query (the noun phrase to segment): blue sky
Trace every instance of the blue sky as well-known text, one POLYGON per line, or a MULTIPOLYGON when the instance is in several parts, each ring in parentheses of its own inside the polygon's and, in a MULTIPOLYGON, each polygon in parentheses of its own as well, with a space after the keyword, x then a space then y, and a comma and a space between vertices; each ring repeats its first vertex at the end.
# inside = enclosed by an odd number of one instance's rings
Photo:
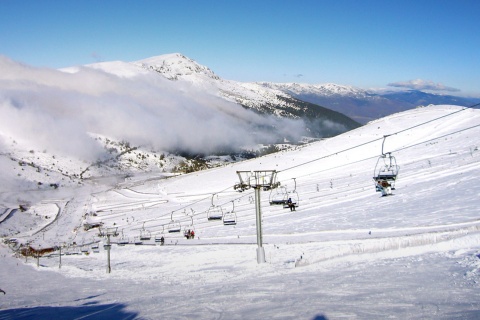
POLYGON ((480 24, 478 20, 480 0, 405 0, 401 1, 311 0, 171 0, 167 1, 125 0, 62 0, 0 0, 0 54, 32 66, 56 68, 113 60, 133 61, 163 54, 179 52, 210 68, 222 78, 242 81, 299 82, 316 84, 329 82, 366 88, 390 88, 394 87, 427 89, 447 94, 480 96, 480 24))

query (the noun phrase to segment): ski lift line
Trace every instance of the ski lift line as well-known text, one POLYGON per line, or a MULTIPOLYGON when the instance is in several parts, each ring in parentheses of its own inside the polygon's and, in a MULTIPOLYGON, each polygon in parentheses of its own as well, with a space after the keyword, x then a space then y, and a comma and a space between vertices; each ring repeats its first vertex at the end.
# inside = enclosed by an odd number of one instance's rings
MULTIPOLYGON (((455 134, 472 129, 473 129, 480 126, 480 124, 469 127, 453 132, 434 138, 427 140, 411 145, 400 148, 393 151, 393 152, 397 152, 402 151, 406 149, 420 145, 440 139, 447 137, 447 136, 455 134)), ((316 174, 334 169, 337 169, 342 167, 351 165, 365 161, 378 158, 377 156, 373 156, 373 157, 366 158, 355 161, 340 165, 341 166, 332 167, 313 172, 313 173, 306 174, 302 176, 298 176, 297 178, 301 178, 307 176, 311 176, 312 174, 316 174)))
POLYGON ((407 146, 394 150, 394 152, 402 151, 403 150, 413 147, 430 142, 447 137, 448 136, 452 135, 465 131, 479 127, 480 127, 480 124, 478 124, 467 128, 461 129, 454 132, 449 133, 438 137, 427 140, 411 145, 407 146))
POLYGON ((358 148, 371 143, 379 141, 385 138, 381 137, 355 146, 347 148, 348 149, 341 150, 331 154, 302 163, 282 170, 277 171, 277 173, 279 173, 287 171, 308 164, 328 158, 339 154, 348 151, 358 148))
MULTIPOLYGON (((473 105, 450 113, 421 123, 405 129, 403 129, 394 133, 363 143, 331 154, 296 165, 276 172, 278 173, 283 172, 289 170, 327 158, 360 147, 380 140, 392 135, 396 135, 404 132, 421 126, 430 123, 444 118, 475 107, 480 106, 480 103, 478 103, 473 105)), ((383 147, 382 150, 383 153, 383 147)))
POLYGON ((195 204, 202 202, 208 199, 209 199, 216 194, 219 194, 228 190, 234 187, 232 185, 220 191, 216 192, 214 192, 211 196, 209 193, 209 196, 198 200, 190 204, 177 209, 172 211, 172 213, 175 212, 186 209, 186 208, 190 207, 195 204))
MULTIPOLYGON (((480 126, 480 124, 459 130, 431 139, 427 140, 411 145, 400 148, 393 151, 394 152, 400 151, 436 140, 465 131, 476 128, 480 126)), ((384 139, 385 136, 356 146, 354 146, 346 149, 335 153, 294 166, 277 172, 281 172, 285 171, 311 163, 337 154, 368 144, 384 139)), ((468 109, 480 105, 480 103, 471 107, 465 108, 443 116, 425 122, 397 132, 389 135, 397 134, 431 122, 468 109)), ((374 156, 351 162, 335 167, 324 169, 314 173, 319 173, 338 168, 355 164, 361 162, 377 158, 377 156, 374 156)), ((208 198, 204 198, 197 201, 174 211, 174 212, 190 207, 195 204, 199 203, 206 200, 210 198, 210 195, 208 198)), ((238 200, 249 195, 250 194, 244 194, 234 200, 238 200)), ((214 194, 218 194, 223 192, 231 188, 230 187, 216 193, 214 194)), ((200 212, 195 214, 192 216, 197 216, 205 212, 200 212)), ((311 173, 304 176, 310 176, 313 174, 311 173)), ((299 178, 304 177, 302 176, 301 176, 295 178, 299 178)), ((227 204, 228 202, 225 203, 221 205, 227 204)))

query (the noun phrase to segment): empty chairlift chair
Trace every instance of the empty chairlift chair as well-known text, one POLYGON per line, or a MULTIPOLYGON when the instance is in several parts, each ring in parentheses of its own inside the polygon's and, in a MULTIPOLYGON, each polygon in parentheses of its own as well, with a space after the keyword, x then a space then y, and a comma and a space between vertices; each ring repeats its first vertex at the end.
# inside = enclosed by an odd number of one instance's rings
POLYGON ((151 232, 147 230, 145 230, 144 224, 145 226, 145 221, 143 224, 143 227, 141 231, 140 232, 140 240, 145 241, 147 241, 151 239, 151 232))
POLYGON ((129 240, 125 235, 122 229, 122 235, 118 241, 117 244, 119 246, 123 246, 129 243, 129 240))
POLYGON ((213 200, 213 196, 214 198, 215 194, 212 195, 211 203, 211 207, 208 209, 207 214, 207 220, 211 221, 214 220, 222 220, 223 218, 223 211, 222 207, 214 205, 213 200))
POLYGON ((167 224, 166 228, 169 234, 170 233, 179 233, 181 230, 181 225, 180 221, 176 220, 173 219, 173 213, 172 211, 171 217, 171 221, 167 224))
POLYGON ((234 201, 232 201, 232 205, 233 205, 232 211, 228 212, 226 212, 223 216, 223 224, 226 225, 236 225, 237 223, 237 218, 234 207, 234 201))
POLYGON ((287 191, 285 186, 280 186, 280 187, 273 189, 272 188, 270 192, 269 201, 270 205, 285 205, 288 198, 286 197, 287 195, 287 191))

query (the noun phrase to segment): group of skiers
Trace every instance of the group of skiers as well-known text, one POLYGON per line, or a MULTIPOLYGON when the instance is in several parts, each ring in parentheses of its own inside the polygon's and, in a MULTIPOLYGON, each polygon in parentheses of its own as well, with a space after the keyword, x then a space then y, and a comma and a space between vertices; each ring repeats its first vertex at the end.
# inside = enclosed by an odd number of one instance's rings
POLYGON ((184 237, 185 235, 186 239, 194 239, 195 235, 195 234, 194 230, 191 230, 189 229, 184 232, 184 237))

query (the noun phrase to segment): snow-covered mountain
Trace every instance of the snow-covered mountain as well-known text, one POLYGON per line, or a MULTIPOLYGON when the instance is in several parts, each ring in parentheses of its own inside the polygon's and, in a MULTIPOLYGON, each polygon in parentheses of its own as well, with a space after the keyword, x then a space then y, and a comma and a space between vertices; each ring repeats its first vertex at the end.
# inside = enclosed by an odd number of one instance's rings
POLYGON ((400 91, 375 92, 348 86, 329 83, 325 84, 280 83, 276 83, 260 82, 259 84, 269 88, 280 90, 296 98, 334 110, 346 115, 362 124, 395 113, 411 109, 420 106, 425 106, 431 104, 447 104, 465 106, 469 106, 478 103, 478 99, 470 99, 448 95, 444 95, 428 93, 416 90, 400 91))
POLYGON ((283 148, 311 137, 317 138, 335 135, 359 126, 356 122, 339 113, 298 100, 281 91, 250 83, 242 83, 221 79, 209 69, 180 54, 169 54, 133 62, 113 61, 56 70, 27 66, 0 56, 0 108, 2 115, 0 119, 0 161, 11 169, 0 173, 3 181, 9 181, 1 187, 37 190, 82 184, 83 180, 108 176, 124 176, 141 172, 158 173, 187 172, 225 164, 283 148))
POLYGON ((94 64, 87 66, 122 76, 135 76, 131 71, 132 65, 140 67, 149 72, 153 71, 172 81, 186 82, 195 87, 208 92, 262 114, 272 114, 282 118, 303 119, 307 122, 307 127, 311 135, 318 137, 330 136, 357 127, 358 123, 340 113, 296 98, 290 94, 272 87, 266 87, 257 83, 246 83, 222 79, 207 67, 199 64, 195 61, 179 53, 174 53, 148 58, 130 63, 126 63, 122 67, 119 62, 94 64))
MULTIPOLYGON (((0 288, 7 293, 1 297, 0 318, 9 319, 211 319, 341 319, 479 319, 480 229, 478 210, 480 189, 479 158, 480 111, 456 106, 429 106, 391 115, 340 135, 288 150, 199 172, 167 178, 149 174, 140 174, 119 180, 95 179, 67 189, 6 191, 0 192, 0 254, 2 261, 0 288), (237 172, 249 172, 276 169, 278 189, 260 191, 257 199, 253 188, 237 193, 233 187, 240 182, 237 172), (372 178, 385 168, 383 153, 393 154, 399 167, 392 196, 381 197, 372 178), (265 251, 266 263, 257 263, 256 197, 262 214, 262 247, 265 251), (294 212, 271 202, 294 198, 298 206, 294 212), (183 231, 194 230, 195 239, 185 239, 183 231), (235 224, 224 224, 223 217, 234 219, 235 224), (222 211, 221 219, 208 219, 222 211), (164 236, 163 246, 155 239, 164 236)), ((77 164, 65 159, 62 168, 71 172, 77 164)), ((9 171, 12 163, 2 164, 2 171, 9 171)), ((34 171, 19 171, 24 176, 34 171)))

